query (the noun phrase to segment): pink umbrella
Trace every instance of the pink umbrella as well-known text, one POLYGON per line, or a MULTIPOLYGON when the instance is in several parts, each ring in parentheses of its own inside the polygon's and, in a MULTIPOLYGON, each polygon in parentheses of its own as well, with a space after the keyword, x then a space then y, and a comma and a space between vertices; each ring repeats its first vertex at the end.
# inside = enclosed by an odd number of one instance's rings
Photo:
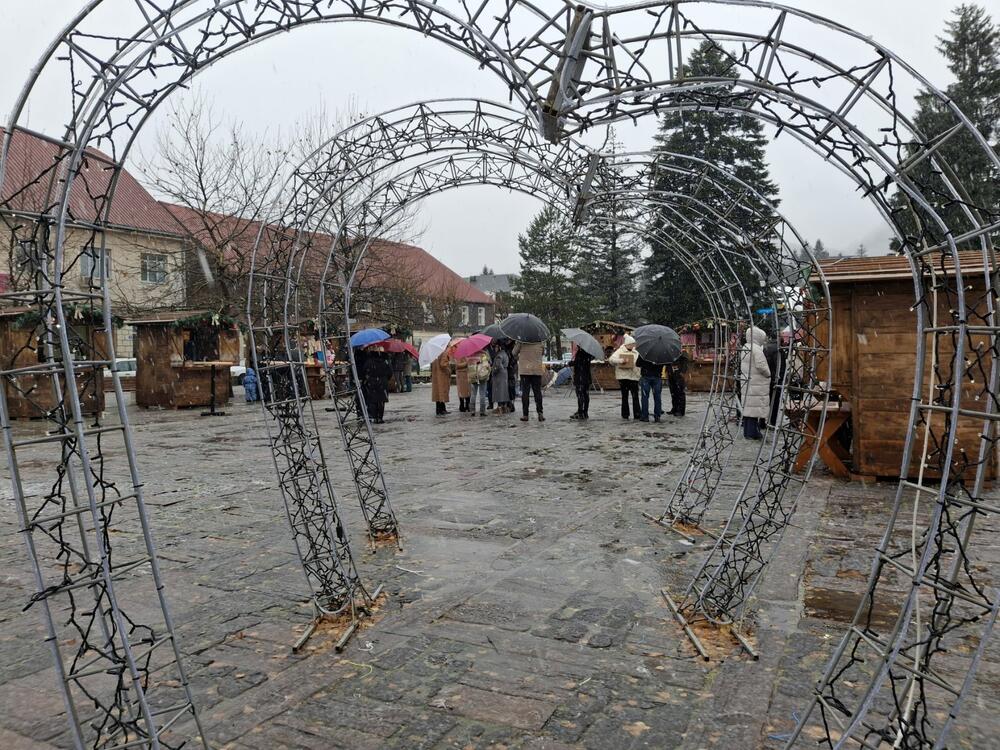
POLYGON ((460 341, 453 349, 452 356, 457 359, 463 359, 475 355, 481 351, 493 341, 490 336, 482 334, 472 334, 474 335, 460 341))

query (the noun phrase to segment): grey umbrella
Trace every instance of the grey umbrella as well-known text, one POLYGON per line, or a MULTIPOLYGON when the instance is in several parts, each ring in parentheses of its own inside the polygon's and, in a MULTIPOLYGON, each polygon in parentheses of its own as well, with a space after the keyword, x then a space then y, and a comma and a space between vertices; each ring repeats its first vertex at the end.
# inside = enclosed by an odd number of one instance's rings
POLYGON ((654 364, 671 364, 680 356, 682 349, 679 335, 672 329, 661 325, 651 324, 637 328, 633 333, 640 356, 644 359, 654 364))
POLYGON ((504 339, 508 338, 501 330, 498 323, 493 323, 482 330, 481 333, 491 337, 494 339, 504 339))
POLYGON ((549 331, 545 324, 537 317, 529 313, 516 313, 500 321, 499 326, 501 333, 514 340, 525 343, 538 343, 546 341, 549 337, 549 331))
POLYGON ((562 329, 562 334, 567 338, 596 359, 604 359, 604 354, 603 349, 599 342, 590 334, 583 330, 578 328, 562 329))

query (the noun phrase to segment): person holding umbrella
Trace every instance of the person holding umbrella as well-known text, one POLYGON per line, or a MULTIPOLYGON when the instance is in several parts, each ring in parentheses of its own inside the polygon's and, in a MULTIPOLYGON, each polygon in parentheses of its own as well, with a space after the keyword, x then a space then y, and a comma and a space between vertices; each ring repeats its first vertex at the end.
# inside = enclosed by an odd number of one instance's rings
MULTIPOLYGON (((467 338, 454 340, 449 352, 456 363, 456 378, 460 400, 460 410, 474 414, 474 404, 470 405, 470 401, 473 397, 472 383, 488 379, 489 374, 488 361, 485 375, 481 379, 476 371, 483 350, 492 343, 491 336, 478 333, 467 338)), ((485 416, 484 402, 481 410, 485 416)), ((485 403, 485 392, 481 398, 485 403)))
POLYGON ((640 379, 642 398, 641 421, 649 422, 649 410, 648 406, 650 391, 654 400, 654 421, 659 423, 662 412, 662 376, 663 366, 676 362, 682 351, 680 338, 674 330, 662 325, 650 324, 638 328, 633 332, 639 357, 640 379))
POLYGON ((436 406, 436 415, 441 416, 447 414, 446 404, 450 399, 450 367, 451 361, 447 350, 451 341, 450 335, 446 333, 437 335, 422 343, 418 355, 418 361, 421 365, 428 364, 431 370, 432 399, 436 406))
POLYGON ((522 404, 522 414, 521 421, 529 421, 528 412, 530 399, 529 390, 534 394, 538 422, 544 421, 541 381, 544 372, 543 355, 543 342, 549 338, 548 329, 540 319, 528 313, 517 313, 506 318, 499 323, 502 333, 517 342, 512 355, 516 361, 520 377, 522 404))
POLYGON ((662 414, 662 375, 663 365, 647 360, 640 355, 637 362, 640 373, 641 407, 641 414, 640 421, 649 422, 649 399, 652 392, 654 404, 653 419, 658 423, 662 414))
POLYGON ((544 356, 543 346, 542 342, 518 342, 514 347, 520 381, 522 408, 522 414, 521 421, 528 421, 529 406, 532 393, 534 398, 538 421, 545 421, 543 410, 543 401, 541 381, 544 370, 543 360, 544 356))
POLYGON ((579 328, 562 329, 563 335, 576 345, 577 349, 570 365, 573 370, 573 380, 578 402, 578 409, 576 414, 572 415, 570 419, 589 419, 590 390, 592 383, 591 362, 603 356, 603 350, 600 344, 593 336, 579 328))
POLYGON ((625 333, 622 345, 609 357, 608 362, 615 366, 615 376, 618 381, 621 393, 621 415, 623 419, 630 419, 629 399, 631 399, 631 413, 636 421, 640 419, 639 387, 640 371, 636 364, 638 355, 635 349, 635 338, 625 333))

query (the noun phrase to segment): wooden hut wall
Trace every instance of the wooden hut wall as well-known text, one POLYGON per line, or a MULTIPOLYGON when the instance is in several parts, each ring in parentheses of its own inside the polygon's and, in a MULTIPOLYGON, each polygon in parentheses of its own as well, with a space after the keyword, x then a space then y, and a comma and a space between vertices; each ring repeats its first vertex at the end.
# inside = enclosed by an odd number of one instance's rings
MULTIPOLYGON (((910 310, 914 300, 912 281, 907 280, 881 280, 830 284, 833 309, 833 351, 832 385, 851 404, 853 433, 852 458, 855 471, 863 475, 892 476, 899 473, 909 416, 916 356, 916 314, 910 310)), ((970 461, 977 460, 981 442, 979 426, 972 419, 963 419, 955 458, 964 450, 970 461)), ((943 363, 938 378, 947 377, 953 346, 942 338, 939 342, 939 361, 943 363)), ((920 469, 922 430, 914 447, 909 474, 914 477, 920 469)), ((928 334, 923 391, 925 399, 930 376, 932 337, 928 334)), ((963 389, 963 402, 974 397, 981 384, 970 383, 966 377, 963 389)), ((951 320, 943 294, 938 301, 939 321, 951 320)), ((944 415, 936 415, 933 422, 936 434, 941 435, 944 415)), ((990 476, 995 471, 995 461, 990 460, 990 476)), ((974 347, 982 337, 973 337, 974 347)))
MULTIPOLYGON (((49 375, 25 374, 5 381, 4 388, 10 417, 25 419, 44 418, 47 412, 56 407, 56 400, 49 375)), ((20 327, 15 325, 13 317, 5 317, 0 324, 0 339, 3 355, 3 369, 11 369, 39 364, 36 342, 31 340, 38 335, 37 327, 20 327)), ((104 389, 104 368, 91 368, 76 375, 77 390, 83 414, 90 415, 102 412, 105 406, 104 389)), ((106 344, 103 330, 71 324, 71 337, 78 336, 86 341, 91 341, 95 351, 87 356, 88 360, 106 358, 106 344)), ((60 377, 61 388, 65 390, 65 379, 60 377)))
MULTIPOLYGON (((183 368, 185 338, 191 334, 188 330, 167 324, 140 324, 136 326, 138 345, 138 355, 136 385, 136 403, 143 407, 176 408, 209 406, 211 398, 211 371, 207 368, 183 368)), ((226 367, 216 374, 217 403, 225 403, 229 392, 229 372, 226 367)))

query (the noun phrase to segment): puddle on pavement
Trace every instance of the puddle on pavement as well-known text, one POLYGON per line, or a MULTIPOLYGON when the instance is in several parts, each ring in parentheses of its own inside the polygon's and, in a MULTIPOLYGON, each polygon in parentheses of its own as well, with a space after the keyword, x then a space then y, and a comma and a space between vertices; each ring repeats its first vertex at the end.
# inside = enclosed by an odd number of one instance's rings
MULTIPOLYGON (((809 586, 805 592, 804 606, 810 616, 840 622, 850 622, 853 618, 856 610, 863 597, 863 593, 809 586)), ((872 625, 881 628, 892 627, 899 611, 894 605, 877 601, 871 620, 872 625)))

